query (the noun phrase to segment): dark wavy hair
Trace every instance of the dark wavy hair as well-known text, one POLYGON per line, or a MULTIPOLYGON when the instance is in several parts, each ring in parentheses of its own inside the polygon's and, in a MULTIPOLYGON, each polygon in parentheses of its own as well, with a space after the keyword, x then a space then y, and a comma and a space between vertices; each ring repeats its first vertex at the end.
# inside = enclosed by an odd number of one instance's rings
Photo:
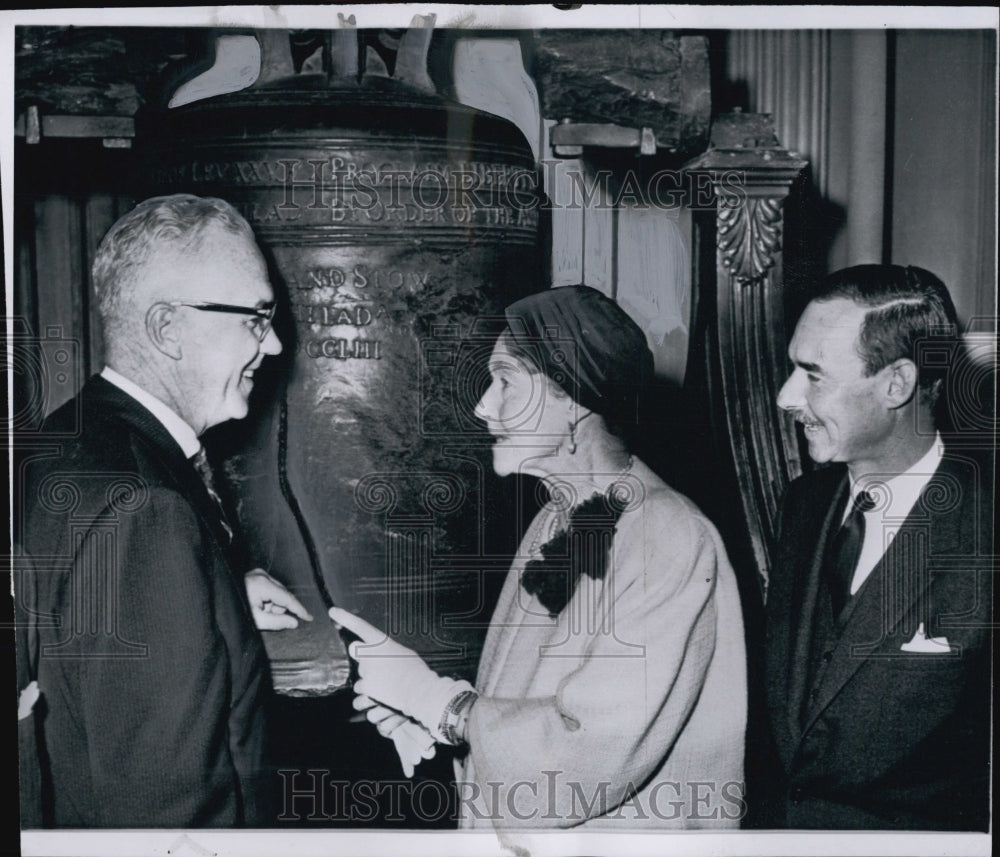
POLYGON ((864 363, 866 376, 873 375, 896 360, 903 358, 911 360, 918 367, 918 393, 921 404, 933 410, 941 391, 951 361, 922 361, 918 352, 921 343, 933 336, 936 342, 954 343, 958 335, 958 319, 952 299, 945 285, 936 275, 922 268, 910 266, 867 264, 843 269, 828 276, 811 297, 815 301, 829 301, 842 297, 868 309, 858 336, 858 352, 864 363))

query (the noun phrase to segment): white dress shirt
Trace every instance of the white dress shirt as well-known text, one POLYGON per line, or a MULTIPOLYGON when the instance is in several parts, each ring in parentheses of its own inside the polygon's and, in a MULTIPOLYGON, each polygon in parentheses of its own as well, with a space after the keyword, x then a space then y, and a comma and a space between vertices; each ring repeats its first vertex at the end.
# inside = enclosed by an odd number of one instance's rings
POLYGON ((152 413, 178 444, 187 458, 194 456, 201 449, 201 444, 195 432, 179 415, 163 402, 114 370, 105 366, 100 373, 103 378, 123 391, 152 413))
POLYGON ((851 585, 851 595, 855 594, 871 574, 892 542, 903 523, 910 513, 921 493, 936 471, 943 455, 943 442, 938 432, 931 447, 925 455, 905 472, 887 478, 890 474, 868 474, 851 484, 851 500, 845 509, 844 521, 852 508, 854 498, 863 491, 868 491, 876 502, 874 508, 864 513, 865 523, 865 532, 859 559, 851 585))

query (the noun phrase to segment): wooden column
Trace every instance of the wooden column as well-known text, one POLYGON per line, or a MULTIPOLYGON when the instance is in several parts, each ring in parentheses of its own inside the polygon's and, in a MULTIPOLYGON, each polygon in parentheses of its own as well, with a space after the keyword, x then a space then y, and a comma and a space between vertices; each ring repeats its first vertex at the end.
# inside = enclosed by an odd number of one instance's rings
POLYGON ((787 374, 786 342, 782 281, 782 206, 792 183, 808 163, 778 146, 768 114, 732 114, 720 117, 713 126, 710 148, 685 167, 689 172, 707 175, 715 198, 716 265, 716 317, 709 357, 710 382, 724 414, 730 449, 753 556, 765 590, 772 558, 778 502, 788 482, 802 471, 793 422, 776 407, 776 396, 787 374))

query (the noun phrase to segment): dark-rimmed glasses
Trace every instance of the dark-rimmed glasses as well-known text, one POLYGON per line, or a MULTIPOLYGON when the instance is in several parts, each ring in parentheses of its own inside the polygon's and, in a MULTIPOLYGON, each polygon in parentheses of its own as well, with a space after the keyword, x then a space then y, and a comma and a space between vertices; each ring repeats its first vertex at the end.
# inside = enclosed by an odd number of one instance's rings
POLYGON ((170 306, 184 306, 202 311, 245 315, 253 317, 249 325, 250 328, 262 343, 271 327, 276 310, 276 303, 272 301, 259 306, 253 307, 207 302, 196 303, 181 301, 166 302, 170 306))

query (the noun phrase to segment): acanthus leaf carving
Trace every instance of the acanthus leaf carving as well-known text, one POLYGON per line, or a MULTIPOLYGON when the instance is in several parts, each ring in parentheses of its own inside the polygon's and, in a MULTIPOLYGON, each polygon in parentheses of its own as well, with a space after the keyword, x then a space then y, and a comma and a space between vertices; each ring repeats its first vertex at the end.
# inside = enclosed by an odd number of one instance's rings
POLYGON ((754 197, 741 199, 734 196, 722 196, 719 201, 717 212, 718 250, 720 263, 733 277, 742 282, 762 277, 774 265, 777 253, 781 250, 782 200, 777 197, 754 197))

